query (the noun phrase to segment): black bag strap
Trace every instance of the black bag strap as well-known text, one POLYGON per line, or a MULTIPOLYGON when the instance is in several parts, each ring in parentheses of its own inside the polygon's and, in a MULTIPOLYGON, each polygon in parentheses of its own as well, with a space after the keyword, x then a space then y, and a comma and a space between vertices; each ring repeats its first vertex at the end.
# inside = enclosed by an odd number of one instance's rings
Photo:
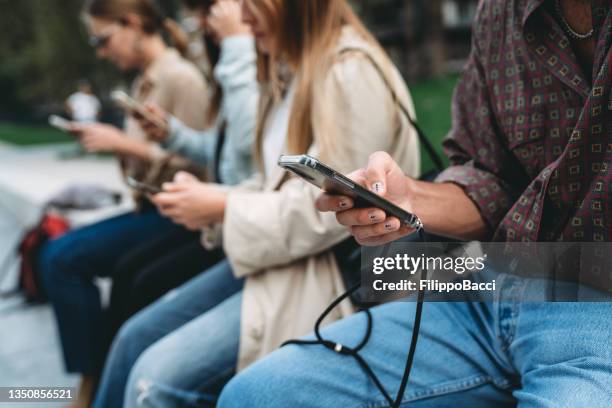
POLYGON ((224 122, 220 125, 215 147, 213 162, 213 174, 215 183, 223 184, 223 181, 220 172, 221 155, 225 142, 227 125, 227 121, 222 121, 224 122))
POLYGON ((394 89, 389 79, 373 56, 361 48, 353 47, 347 47, 340 50, 340 56, 352 52, 357 52, 365 56, 372 64, 381 77, 396 104, 400 111, 417 133, 418 138, 420 142, 424 147, 428 155, 431 159, 435 166, 437 171, 440 172, 445 168, 442 159, 435 149, 432 144, 416 121, 412 117, 407 107, 402 103, 394 89))

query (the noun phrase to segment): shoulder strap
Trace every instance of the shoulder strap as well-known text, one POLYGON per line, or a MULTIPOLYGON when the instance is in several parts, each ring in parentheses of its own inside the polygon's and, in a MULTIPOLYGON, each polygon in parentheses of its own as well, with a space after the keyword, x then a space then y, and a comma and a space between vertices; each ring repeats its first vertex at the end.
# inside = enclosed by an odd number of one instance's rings
POLYGON ((366 57, 372 64, 381 77, 392 97, 402 113, 411 125, 416 131, 419 139, 439 172, 444 169, 443 161, 420 127, 411 116, 408 109, 400 100, 391 83, 376 60, 367 52, 361 48, 353 47, 347 47, 340 50, 339 54, 342 55, 352 52, 358 52, 366 57))

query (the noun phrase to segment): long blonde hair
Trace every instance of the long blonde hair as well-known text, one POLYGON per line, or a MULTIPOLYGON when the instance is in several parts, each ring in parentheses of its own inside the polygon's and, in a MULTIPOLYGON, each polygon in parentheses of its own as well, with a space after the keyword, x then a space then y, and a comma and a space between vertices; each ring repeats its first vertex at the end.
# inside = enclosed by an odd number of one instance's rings
MULTIPOLYGON (((350 26, 365 40, 380 49, 378 43, 366 28, 346 0, 258 0, 257 7, 273 29, 275 36, 272 54, 258 53, 258 79, 264 86, 264 91, 273 95, 282 81, 278 66, 279 61, 286 62, 294 71, 296 82, 287 138, 287 152, 291 154, 305 154, 314 141, 313 116, 313 97, 316 85, 321 84, 332 63, 334 49, 344 26, 350 26)), ((257 131, 257 139, 255 157, 261 161, 261 140, 263 133, 264 121, 260 119, 257 131)), ((270 105, 262 107, 261 117, 266 118, 270 105)))

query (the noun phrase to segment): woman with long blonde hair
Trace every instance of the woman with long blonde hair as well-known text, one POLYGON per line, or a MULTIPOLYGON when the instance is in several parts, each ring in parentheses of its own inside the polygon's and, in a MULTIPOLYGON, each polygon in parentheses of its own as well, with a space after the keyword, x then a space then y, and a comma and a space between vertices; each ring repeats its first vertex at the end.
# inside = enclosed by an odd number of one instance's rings
MULTIPOLYGON (((203 230, 203 243, 210 247, 222 242, 228 258, 135 316, 121 329, 110 355, 98 401, 116 401, 124 398, 125 407, 147 404, 163 406, 195 405, 213 406, 223 386, 234 374, 278 347, 284 340, 309 333, 322 310, 346 289, 332 248, 350 236, 330 215, 322 215, 314 209, 317 189, 297 178, 292 177, 275 165, 279 155, 307 153, 320 158, 338 170, 345 171, 366 164, 370 152, 387 150, 400 164, 406 173, 417 177, 419 170, 419 152, 416 134, 398 108, 398 100, 412 109, 411 99, 401 77, 381 48, 352 11, 346 0, 244 0, 243 15, 255 35, 259 54, 259 77, 262 88, 259 123, 256 136, 256 158, 260 166, 260 174, 237 187, 227 189, 201 182, 182 174, 153 199, 163 213, 185 226, 203 230)), ((352 313, 353 306, 347 301, 328 317, 328 324, 352 313)))

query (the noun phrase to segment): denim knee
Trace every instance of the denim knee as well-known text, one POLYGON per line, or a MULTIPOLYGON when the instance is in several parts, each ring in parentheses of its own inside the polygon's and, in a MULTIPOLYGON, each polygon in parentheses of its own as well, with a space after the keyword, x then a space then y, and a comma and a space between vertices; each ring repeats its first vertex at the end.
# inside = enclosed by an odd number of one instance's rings
POLYGON ((197 391, 191 390, 182 384, 180 370, 173 370, 168 361, 164 361, 159 349, 154 344, 142 353, 130 371, 125 390, 124 408, 151 407, 163 407, 180 405, 191 406, 204 406, 197 391))
POLYGON ((224 388, 220 396, 217 404, 217 408, 246 407, 252 407, 254 408, 265 405, 257 405, 258 398, 261 398, 262 389, 261 384, 268 381, 268 377, 265 372, 257 370, 255 374, 251 374, 252 370, 248 370, 234 377, 224 388))
POLYGON ((286 346, 248 368, 237 375, 224 387, 217 405, 218 408, 240 407, 257 408, 270 408, 294 406, 300 406, 303 401, 296 397, 298 389, 304 380, 301 369, 294 369, 298 366, 307 366, 310 356, 307 350, 292 346, 286 346))

